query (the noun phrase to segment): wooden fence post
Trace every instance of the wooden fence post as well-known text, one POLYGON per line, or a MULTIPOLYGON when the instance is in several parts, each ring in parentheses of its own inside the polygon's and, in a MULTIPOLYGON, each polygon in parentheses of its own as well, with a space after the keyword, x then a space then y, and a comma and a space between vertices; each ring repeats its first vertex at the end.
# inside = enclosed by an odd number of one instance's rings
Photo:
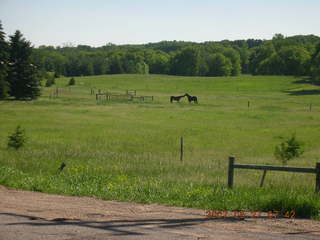
POLYGON ((183 137, 181 137, 180 140, 180 161, 183 161, 183 137))
POLYGON ((263 187, 264 182, 267 171, 268 170, 264 170, 263 173, 260 184, 260 187, 263 187))
POLYGON ((319 193, 320 193, 320 162, 316 163, 316 192, 319 193))
POLYGON ((231 188, 233 187, 234 170, 234 167, 235 157, 231 156, 230 155, 229 160, 228 176, 228 187, 231 188))

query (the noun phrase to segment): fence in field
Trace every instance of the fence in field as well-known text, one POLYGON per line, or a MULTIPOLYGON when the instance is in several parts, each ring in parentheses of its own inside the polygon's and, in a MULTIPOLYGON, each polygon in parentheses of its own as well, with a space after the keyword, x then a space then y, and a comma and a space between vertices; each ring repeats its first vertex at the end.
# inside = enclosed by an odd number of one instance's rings
POLYGON ((263 173, 262 179, 261 177, 260 187, 262 187, 266 173, 267 170, 274 171, 298 172, 301 173, 311 173, 316 175, 315 191, 320 194, 320 162, 316 163, 316 167, 314 168, 307 168, 289 167, 271 166, 261 165, 241 164, 235 164, 235 157, 230 156, 229 158, 228 177, 228 187, 231 188, 233 187, 234 179, 234 169, 238 168, 239 169, 246 169, 261 170, 265 171, 263 173))
POLYGON ((134 101, 134 100, 138 100, 143 102, 152 101, 154 100, 154 97, 152 96, 132 96, 131 100, 134 101))
POLYGON ((49 99, 51 99, 59 97, 59 93, 61 93, 59 90, 59 88, 54 88, 56 89, 51 90, 49 95, 49 99))
MULTIPOLYGON (((98 94, 96 94, 96 99, 98 104, 106 104, 108 100, 109 101, 132 101, 149 102, 154 100, 154 97, 152 96, 137 96, 136 94, 136 90, 126 90, 125 94, 112 94, 107 92, 102 94, 100 89, 98 94)), ((91 95, 93 93, 92 89, 91 91, 91 95)))
POLYGON ((136 96, 136 90, 126 90, 126 94, 129 95, 136 96))
MULTIPOLYGON (((47 89, 49 90, 48 95, 49 99, 57 99, 61 97, 78 97, 84 94, 84 91, 81 89, 77 89, 70 87, 55 87, 57 88, 47 89)), ((95 90, 91 89, 91 95, 93 95, 94 91, 95 90)), ((101 93, 101 90, 100 91, 101 93)))
POLYGON ((108 94, 108 90, 100 89, 91 88, 90 91, 90 95, 95 95, 100 94, 98 95, 103 94, 108 94))
POLYGON ((67 95, 71 93, 71 89, 70 87, 68 88, 56 88, 52 89, 49 93, 49 99, 52 99, 57 98, 63 94, 63 95, 67 95))

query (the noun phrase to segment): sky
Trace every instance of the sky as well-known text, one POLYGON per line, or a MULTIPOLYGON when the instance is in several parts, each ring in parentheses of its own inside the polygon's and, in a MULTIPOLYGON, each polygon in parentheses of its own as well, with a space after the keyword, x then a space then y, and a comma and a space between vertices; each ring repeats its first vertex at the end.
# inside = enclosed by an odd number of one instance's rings
POLYGON ((271 39, 275 33, 281 33, 286 36, 313 34, 320 37, 320 0, 160 0, 156 1, 152 0, 0 0, 0 19, 6 35, 12 35, 16 30, 20 30, 26 39, 36 46, 44 45, 61 46, 68 44, 79 45, 102 46, 108 43, 121 44, 137 44, 164 41, 162 40, 192 41, 196 42, 247 39, 251 38, 258 39, 271 39))

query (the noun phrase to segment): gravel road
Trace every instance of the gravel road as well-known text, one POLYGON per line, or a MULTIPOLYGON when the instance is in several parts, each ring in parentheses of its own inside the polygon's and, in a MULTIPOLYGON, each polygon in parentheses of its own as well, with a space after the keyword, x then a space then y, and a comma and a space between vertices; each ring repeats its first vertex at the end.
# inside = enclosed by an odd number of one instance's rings
POLYGON ((13 190, 0 186, 0 240, 36 240, 40 239, 51 240, 83 240, 92 239, 96 240, 109 239, 153 239, 157 240, 180 239, 192 240, 219 239, 227 240, 236 239, 241 240, 262 239, 278 240, 282 239, 299 240, 320 240, 320 221, 314 221, 305 219, 269 218, 264 213, 263 217, 255 218, 249 215, 243 219, 235 218, 231 216, 225 218, 213 219, 207 218, 204 210, 165 206, 153 204, 149 205, 112 201, 106 201, 88 197, 79 197, 55 195, 27 191, 13 190))

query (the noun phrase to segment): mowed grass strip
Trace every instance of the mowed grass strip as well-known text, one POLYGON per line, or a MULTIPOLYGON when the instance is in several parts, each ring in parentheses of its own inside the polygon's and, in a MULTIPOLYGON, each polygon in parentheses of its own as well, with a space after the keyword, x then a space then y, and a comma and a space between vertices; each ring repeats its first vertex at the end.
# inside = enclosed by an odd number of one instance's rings
POLYGON ((67 194, 96 196, 106 199, 155 203, 211 209, 246 210, 296 210, 299 216, 319 217, 320 199, 314 192, 314 175, 276 172, 268 172, 264 188, 260 189, 258 185, 263 172, 236 170, 235 181, 235 189, 226 189, 228 155, 235 155, 238 163, 281 165, 273 156, 275 145, 280 143, 282 139, 296 133, 297 138, 305 143, 305 152, 302 157, 289 162, 290 166, 313 167, 320 161, 320 144, 319 140, 320 120, 320 110, 319 87, 308 84, 305 79, 280 76, 248 76, 212 78, 204 77, 180 77, 161 75, 103 75, 105 76, 77 77, 75 86, 67 87, 69 78, 57 78, 55 86, 43 89, 43 94, 37 101, 0 101, 0 183, 12 187, 47 192, 67 194), (137 90, 137 95, 146 96, 154 96, 154 102, 108 102, 104 105, 97 105, 94 95, 90 95, 91 89, 123 94, 127 90, 137 90), (18 124, 25 128, 28 140, 24 148, 17 151, 7 149, 7 137, 18 124), (189 104, 186 98, 179 103, 169 103, 170 95, 182 95, 186 93, 197 96, 200 104, 189 104), (180 161, 180 136, 184 136, 184 160, 180 161), (68 165, 61 173, 57 170, 63 161, 68 165), (59 96, 52 99, 52 93, 59 87, 59 96))

